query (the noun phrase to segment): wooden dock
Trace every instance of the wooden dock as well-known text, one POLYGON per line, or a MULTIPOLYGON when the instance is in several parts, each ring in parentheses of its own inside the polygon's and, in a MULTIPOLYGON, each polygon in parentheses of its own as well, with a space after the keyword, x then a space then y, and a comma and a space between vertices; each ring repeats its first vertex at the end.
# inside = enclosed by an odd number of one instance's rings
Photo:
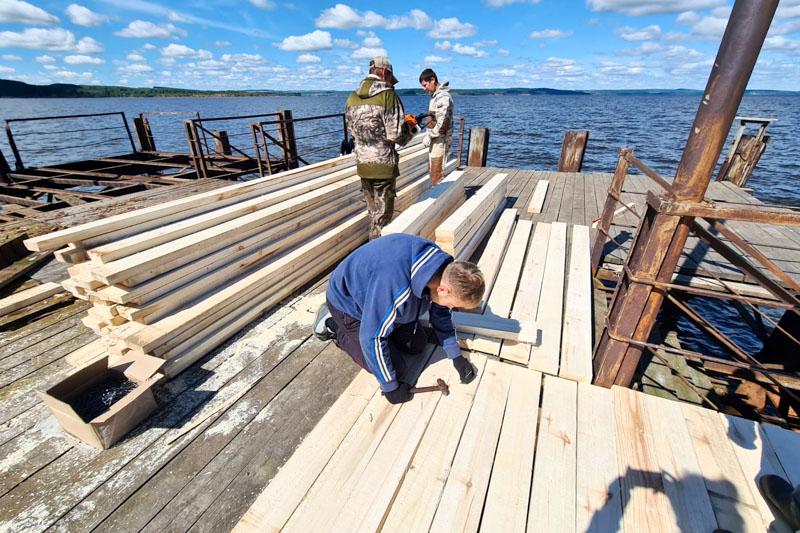
MULTIPOLYGON (((325 279, 321 277, 156 391, 158 410, 124 439, 105 452, 92 449, 64 433, 34 392, 62 379, 73 368, 63 357, 96 337, 79 323, 88 306, 84 301, 45 307, 23 326, 19 313, 0 318, 0 425, 0 531, 86 530, 163 531, 226 531, 235 526, 270 481, 350 384, 359 369, 333 344, 319 342, 309 334, 315 310, 324 298, 325 279), (211 412, 211 416, 170 444, 166 442, 211 412), (242 392, 240 399, 214 413, 216 408, 242 392)), ((798 464, 796 434, 726 418, 709 411, 657 400, 621 389, 610 392, 502 362, 475 354, 473 359, 489 370, 471 386, 459 385, 449 376, 453 394, 446 398, 419 395, 407 408, 392 408, 379 397, 371 404, 369 391, 362 393, 363 406, 338 431, 347 433, 355 423, 372 424, 385 412, 383 431, 401 432, 402 414, 414 411, 407 440, 385 443, 412 450, 393 449, 392 461, 402 452, 409 461, 424 458, 416 449, 437 430, 467 436, 459 441, 475 445, 450 451, 467 455, 452 466, 471 470, 474 453, 482 457, 480 477, 484 493, 471 489, 472 513, 437 518, 446 530, 450 520, 503 520, 505 506, 486 515, 487 505, 498 498, 508 501, 506 490, 499 496, 491 481, 505 470, 517 474, 521 454, 498 454, 499 446, 526 447, 534 466, 525 495, 533 484, 535 497, 512 506, 521 513, 533 507, 554 526, 571 511, 575 525, 601 525, 617 519, 629 531, 645 531, 626 522, 657 516, 672 530, 685 523, 683 496, 699 491, 701 477, 713 512, 702 515, 733 531, 766 530, 765 516, 752 481, 777 463, 796 484, 798 464), (663 427, 651 422, 656 407, 681 418, 689 438, 664 449, 663 427), (604 458, 602 476, 594 478, 599 461, 592 461, 592 469, 582 468, 581 452, 592 439, 605 440, 604 458), (599 424, 616 433, 585 436, 579 421, 586 417, 613 417, 614 424, 599 424), (576 475, 571 507, 560 496, 565 476, 560 467, 571 468, 576 475), (699 445, 707 438, 697 431, 713 432, 715 449, 729 449, 722 464, 699 445), (674 470, 689 464, 661 462, 691 449, 696 456, 695 470, 674 470), (462 409, 460 424, 433 424, 457 405, 462 409), (601 491, 585 501, 578 499, 578 487, 601 491), (535 507, 549 500, 566 507, 544 511, 535 507), (478 444, 494 431, 496 449, 478 444), (612 494, 608 506, 597 503, 597 494, 612 494), (604 399, 586 403, 584 394, 598 394, 604 399), (636 449, 620 448, 617 443, 641 443, 636 449), (560 461, 566 452, 573 454, 574 463, 560 461), (422 427, 412 424, 418 419, 431 421, 422 427), (726 430, 725 423, 735 423, 738 431, 726 430), (552 400, 552 394, 563 394, 564 402, 552 400), (567 417, 554 409, 574 409, 567 417), (571 418, 575 427, 560 427, 571 418), (543 409, 537 425, 536 406, 543 409), (428 415, 416 417, 423 407, 428 415), (745 529, 755 523, 762 529, 745 529)), ((507 207, 516 207, 524 221, 590 226, 599 215, 611 175, 545 172, 467 167, 467 191, 471 193, 501 171, 509 175, 507 207), (538 181, 549 182, 540 214, 526 213, 538 181)), ((750 237, 767 255, 800 266, 792 230, 779 228, 780 240, 753 233, 750 237)), ((758 203, 725 185, 712 184, 707 194, 718 201, 758 203)), ((623 199, 643 205, 647 178, 630 176, 623 199)), ((439 480, 441 497, 465 500, 465 487, 452 471, 452 484, 439 480)), ((711 254, 697 254, 688 249, 686 262, 726 270, 711 254)), ((65 218, 44 212, 25 224, 57 227, 65 218)), ((617 235, 635 232, 635 223, 621 212, 613 228, 617 235)), ((88 205, 69 208, 82 223, 93 217, 88 205)), ((134 206, 138 195, 113 200, 121 211, 134 206)), ((162 190, 140 193, 147 203, 165 199, 162 190)), ((170 194, 185 188, 214 188, 204 181, 169 188, 170 194)), ((362 498, 364 488, 353 483, 348 493, 362 498)), ((606 260, 609 270, 621 255, 615 252, 606 260)), ((375 501, 376 484, 366 494, 375 501)), ((356 481, 342 476, 343 484, 356 481)))
POLYGON ((753 483, 760 474, 773 473, 800 483, 800 434, 617 387, 607 389, 566 380, 472 354, 480 375, 471 385, 458 384, 453 366, 438 352, 419 380, 427 383, 441 377, 451 384, 451 394, 418 394, 409 404, 390 405, 381 395, 373 377, 362 371, 252 506, 234 531, 340 532, 409 531, 661 532, 672 531, 707 533, 719 527, 738 532, 789 531, 772 514, 753 483))

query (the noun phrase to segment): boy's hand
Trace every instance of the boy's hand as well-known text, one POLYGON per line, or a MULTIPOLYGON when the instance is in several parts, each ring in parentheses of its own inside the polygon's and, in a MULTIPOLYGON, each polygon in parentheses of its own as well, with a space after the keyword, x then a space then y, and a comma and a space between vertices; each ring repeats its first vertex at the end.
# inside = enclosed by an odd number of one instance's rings
POLYGON ((474 380, 476 375, 475 370, 472 364, 463 356, 460 356, 453 359, 453 363, 456 370, 458 371, 460 379, 462 384, 467 384, 474 380))

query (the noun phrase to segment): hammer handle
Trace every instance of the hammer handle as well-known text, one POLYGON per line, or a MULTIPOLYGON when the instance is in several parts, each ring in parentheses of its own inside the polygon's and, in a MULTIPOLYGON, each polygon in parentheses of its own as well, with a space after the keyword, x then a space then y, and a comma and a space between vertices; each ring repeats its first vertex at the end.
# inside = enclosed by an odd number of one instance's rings
POLYGON ((412 388, 408 391, 411 393, 419 393, 428 392, 441 391, 441 388, 438 386, 425 386, 427 387, 422 387, 412 388))

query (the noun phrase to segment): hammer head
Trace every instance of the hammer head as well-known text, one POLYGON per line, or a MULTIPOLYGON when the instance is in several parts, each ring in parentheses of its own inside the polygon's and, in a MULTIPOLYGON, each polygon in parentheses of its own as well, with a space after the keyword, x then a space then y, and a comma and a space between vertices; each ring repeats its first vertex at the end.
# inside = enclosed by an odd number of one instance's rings
POLYGON ((443 395, 447 396, 448 394, 449 396, 449 388, 447 384, 443 379, 439 378, 438 380, 437 378, 437 385, 440 389, 443 395))

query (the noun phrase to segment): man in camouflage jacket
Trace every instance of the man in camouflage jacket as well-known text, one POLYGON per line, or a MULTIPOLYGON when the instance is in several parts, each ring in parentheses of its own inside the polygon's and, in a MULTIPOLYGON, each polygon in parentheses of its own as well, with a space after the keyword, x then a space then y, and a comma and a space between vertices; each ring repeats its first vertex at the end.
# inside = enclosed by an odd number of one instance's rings
POLYGON ((425 69, 420 75, 419 81, 426 92, 431 94, 428 113, 432 116, 427 125, 427 135, 423 141, 429 148, 429 170, 432 187, 436 185, 442 181, 444 163, 448 155, 452 144, 453 126, 453 101, 450 95, 449 81, 441 85, 436 74, 432 69, 425 69))
POLYGON ((360 179, 370 218, 369 240, 380 237, 381 229, 392 220, 396 188, 396 179, 399 174, 398 155, 394 144, 404 145, 410 140, 411 134, 404 122, 404 108, 393 87, 397 82, 388 59, 379 55, 371 61, 369 74, 360 84, 359 88, 350 95, 346 103, 345 116, 347 127, 355 142, 357 173, 360 179))

